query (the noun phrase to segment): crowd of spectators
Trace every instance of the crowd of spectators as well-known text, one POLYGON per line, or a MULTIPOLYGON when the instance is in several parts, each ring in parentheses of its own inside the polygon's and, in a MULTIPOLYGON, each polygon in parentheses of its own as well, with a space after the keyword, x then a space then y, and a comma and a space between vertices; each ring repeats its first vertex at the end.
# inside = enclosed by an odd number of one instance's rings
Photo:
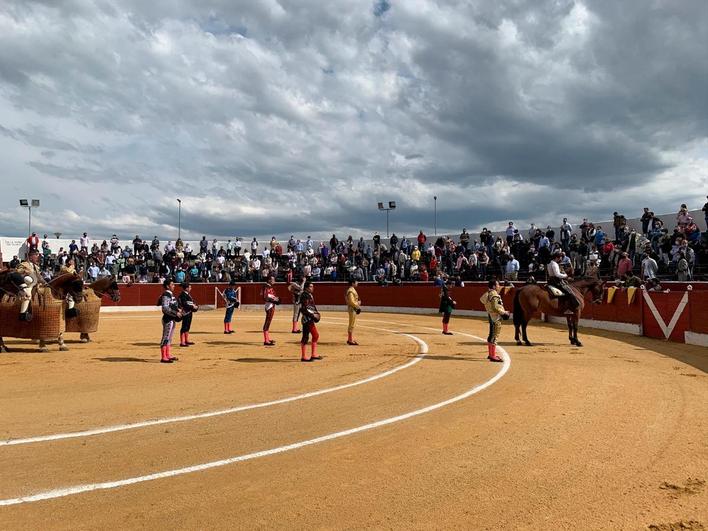
MULTIPOLYGON (((611 227, 596 225, 585 219, 576 229, 564 218, 557 229, 548 226, 544 229, 532 225, 522 230, 510 221, 504 233, 496 235, 485 228, 474 236, 464 229, 458 237, 442 236, 429 237, 421 230, 415 238, 398 237, 395 233, 385 240, 377 232, 371 241, 349 237, 340 241, 334 233, 328 241, 315 241, 311 238, 297 239, 293 236, 283 243, 274 237, 265 243, 253 239, 245 242, 240 238, 221 242, 204 237, 194 249, 180 240, 163 243, 156 237, 146 241, 136 235, 132 241, 122 241, 114 234, 110 240, 95 242, 85 233, 66 248, 54 249, 46 236, 41 240, 34 234, 28 238, 28 246, 41 250, 43 272, 48 278, 70 259, 89 282, 108 275, 124 282, 160 282, 167 277, 194 282, 262 281, 271 273, 279 280, 287 280, 300 275, 316 281, 339 281, 352 277, 360 281, 375 281, 381 283, 398 283, 403 281, 482 280, 492 276, 518 281, 533 276, 538 280, 544 280, 546 267, 556 249, 563 253, 562 264, 576 275, 594 275, 604 279, 635 280, 654 282, 658 279, 689 280, 705 277, 708 272, 708 233, 701 233, 684 204, 673 219, 659 219, 646 207, 641 218, 641 231, 630 228, 624 215, 615 211, 611 227)), ((708 202, 702 209, 708 219, 708 202)), ((15 256, 9 267, 15 266, 19 259, 15 256)))

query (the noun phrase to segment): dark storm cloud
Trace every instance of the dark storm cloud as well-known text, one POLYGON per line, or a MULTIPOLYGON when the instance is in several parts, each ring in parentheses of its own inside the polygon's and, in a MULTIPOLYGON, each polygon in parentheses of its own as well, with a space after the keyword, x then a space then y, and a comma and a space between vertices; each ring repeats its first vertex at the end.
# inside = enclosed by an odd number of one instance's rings
MULTIPOLYGON (((450 35, 443 31, 421 34, 412 60, 419 74, 433 89, 431 105, 437 112, 430 114, 420 114, 421 125, 449 144, 458 145, 466 158, 464 164, 470 180, 489 174, 566 188, 575 186, 573 181, 590 179, 597 186, 621 188, 638 176, 655 173, 666 168, 651 137, 660 125, 655 119, 657 103, 663 99, 658 95, 637 113, 618 107, 626 104, 627 93, 641 95, 643 90, 631 73, 618 71, 600 87, 594 86, 592 75, 606 74, 605 61, 611 61, 616 50, 604 49, 604 42, 598 42, 591 36, 582 48, 556 58, 553 48, 562 35, 555 40, 539 42, 533 27, 528 41, 521 25, 516 38, 522 43, 538 41, 537 48, 525 45, 519 47, 548 58, 535 64, 516 65, 513 58, 506 56, 503 47, 492 48, 473 31, 466 35, 450 35), (542 72, 524 72, 524 68, 554 69, 557 60, 564 62, 564 68, 547 91, 541 90, 535 100, 528 97, 542 72)), ((550 16, 541 8, 534 18, 544 20, 546 34, 563 33, 563 18, 550 16)), ((622 49, 631 45, 631 35, 624 36, 627 28, 614 27, 611 33, 616 36, 612 44, 622 49)), ((425 14, 408 13, 407 25, 414 26, 425 14)), ((664 74, 661 69, 653 80, 642 74, 643 82, 655 86, 664 74)), ((695 93, 694 103, 704 108, 706 99, 695 93)), ((686 90, 675 95, 687 106, 686 90)), ((454 180, 462 177, 456 172, 452 173, 454 180)), ((563 9, 559 14, 568 17, 569 13, 563 9)), ((673 139, 678 142, 688 140, 680 137, 673 139)))
MULTIPOLYGON (((349 207, 344 211, 338 204, 310 213, 303 213, 293 217, 289 212, 274 208, 262 214, 234 215, 217 217, 192 210, 182 216, 182 230, 192 234, 216 235, 225 238, 256 235, 269 238, 270 234, 264 229, 269 224, 286 228, 272 233, 282 237, 292 234, 301 237, 311 234, 319 238, 329 237, 333 231, 341 238, 351 235, 357 238, 361 235, 368 239, 376 232, 386 235, 386 213, 377 210, 375 202, 349 207)), ((397 199, 398 208, 389 213, 389 233, 410 237, 417 235, 419 230, 432 234, 435 223, 433 204, 423 207, 410 204, 404 199, 397 199)), ((457 235, 463 227, 481 226, 498 215, 498 207, 479 205, 473 208, 446 208, 438 213, 437 220, 438 233, 457 235)), ((160 208, 154 219, 162 225, 174 225, 176 221, 174 207, 160 208)), ((535 205, 521 205, 517 212, 521 216, 533 216, 538 212, 535 205)))
MULTIPOLYGON (((175 196, 185 199, 184 230, 216 236, 385 231, 385 216, 375 209, 376 200, 398 200, 399 208, 389 216, 398 234, 433 226, 432 195, 438 195, 438 228, 447 232, 516 220, 559 223, 561 216, 606 218, 614 210, 640 209, 646 203, 658 211, 674 211, 676 202, 700 202, 708 166, 708 68, 704 57, 708 38, 708 13, 702 0, 657 3, 554 0, 501 2, 433 1, 316 2, 312 0, 264 0, 259 2, 154 0, 122 2, 8 0, 0 6, 0 152, 9 170, 25 187, 46 192, 46 223, 69 211, 67 227, 105 233, 111 218, 141 232, 173 231, 175 196), (66 192, 67 181, 87 184, 66 192), (95 195, 113 198, 110 203, 89 200, 95 195), (685 187, 670 186, 678 177, 685 187)), ((0 207, 9 212, 15 199, 4 193, 0 207)), ((12 233, 11 229, 12 221, 4 217, 0 229, 12 233)))
POLYGON ((384 15, 391 7, 391 3, 386 0, 377 0, 374 4, 373 12, 375 16, 380 17, 384 15))

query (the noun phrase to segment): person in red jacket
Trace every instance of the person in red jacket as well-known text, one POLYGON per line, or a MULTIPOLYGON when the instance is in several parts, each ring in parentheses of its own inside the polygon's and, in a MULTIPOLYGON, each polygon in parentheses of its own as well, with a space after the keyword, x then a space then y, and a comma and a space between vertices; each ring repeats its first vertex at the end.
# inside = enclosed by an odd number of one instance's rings
POLYGON ((34 250, 38 250, 40 241, 37 235, 33 232, 27 239, 26 241, 27 245, 27 251, 29 254, 29 252, 34 250))
POLYGON ((633 267, 632 261, 629 257, 627 252, 623 252, 617 266, 617 279, 623 279, 627 276, 628 272, 632 271, 633 267))
POLYGON ((264 302, 264 307, 266 315, 263 327, 264 346, 271 346, 275 345, 275 341, 270 338, 269 334, 269 330, 275 311, 275 306, 280 304, 280 298, 276 296, 274 286, 275 282, 275 278, 273 275, 269 275, 262 291, 262 294, 264 302))
POLYGON ((419 249, 423 250, 423 246, 427 239, 425 235, 421 229, 417 237, 418 245, 419 249))

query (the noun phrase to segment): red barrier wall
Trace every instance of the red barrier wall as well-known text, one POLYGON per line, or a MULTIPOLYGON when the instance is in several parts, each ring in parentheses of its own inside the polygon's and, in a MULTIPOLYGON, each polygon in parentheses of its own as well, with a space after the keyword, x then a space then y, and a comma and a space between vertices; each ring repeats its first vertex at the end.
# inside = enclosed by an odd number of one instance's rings
POLYGON ((704 295, 692 292, 689 296, 689 330, 698 333, 708 334, 708 295, 704 295))
POLYGON ((607 291, 604 295, 602 304, 586 304, 581 318, 594 320, 636 324, 641 324, 642 315, 641 306, 641 292, 637 291, 631 305, 628 301, 627 290, 617 290, 611 303, 608 303, 607 291))
POLYGON ((689 312, 685 307, 687 300, 681 304, 687 293, 672 292, 668 293, 649 293, 645 295, 643 307, 643 336, 665 339, 668 332, 670 341, 684 342, 684 332, 689 329, 689 312), (673 328, 671 326, 675 315, 677 319, 673 328), (647 295, 651 300, 651 304, 646 299, 647 295))
MULTIPOLYGON (((582 318, 600 321, 606 321, 641 325, 645 336, 664 339, 667 331, 670 340, 683 342, 685 330, 708 335, 708 283, 693 283, 693 291, 685 291, 686 283, 672 283, 670 293, 656 292, 648 293, 638 289, 633 300, 629 303, 626 289, 617 289, 611 303, 607 303, 607 292, 601 304, 586 304, 582 318), (669 330, 674 314, 678 314, 675 326, 669 330), (683 308, 678 307, 687 293, 683 308), (647 301, 646 297, 650 297, 653 306, 647 301)), ((426 308, 434 311, 438 309, 440 289, 428 284, 415 283, 384 287, 371 283, 360 283, 357 289, 365 307, 426 308)), ((154 306, 163 290, 162 286, 155 284, 121 285, 121 300, 118 306, 154 306)), ((457 310, 484 311, 479 299, 486 290, 486 283, 467 283, 464 288, 453 288, 452 295, 458 303, 457 310)), ((318 305, 344 305, 347 285, 343 283, 320 282, 315 284, 315 298, 318 305)), ((223 291, 229 286, 225 284, 192 284, 192 296, 199 305, 215 304, 215 288, 223 291)), ((242 283, 241 288, 241 303, 246 304, 262 304, 261 283, 242 283)), ((280 283, 274 289, 285 305, 293 300, 285 284, 280 283)), ((514 292, 513 288, 503 293, 505 307, 512 311, 514 292)), ((106 296, 103 302, 104 306, 116 306, 106 296)), ((222 297, 216 296, 216 303, 220 308, 224 305, 222 297)))
MULTIPOLYGON (((103 306, 155 306, 164 289, 160 284, 138 284, 128 285, 120 284, 121 300, 117 305, 104 296, 103 306)), ((223 292, 229 286, 225 284, 200 284, 194 283, 192 287, 192 298, 200 305, 215 304, 215 287, 223 292)), ((244 304, 254 304, 262 302, 260 291, 263 284, 251 283, 240 284, 241 290, 241 299, 244 304)), ((284 284, 280 284, 275 286, 277 294, 285 301, 290 301, 290 296, 284 284)), ((223 307, 223 300, 217 296, 217 304, 223 307)), ((175 292, 176 296, 182 290, 177 286, 175 292)))

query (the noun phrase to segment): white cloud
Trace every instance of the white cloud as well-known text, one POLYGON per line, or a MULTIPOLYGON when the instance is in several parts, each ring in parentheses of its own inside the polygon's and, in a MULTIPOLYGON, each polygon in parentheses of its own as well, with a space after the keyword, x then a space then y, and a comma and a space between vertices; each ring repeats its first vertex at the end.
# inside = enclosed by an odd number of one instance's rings
MULTIPOLYGON (((708 127, 702 118, 708 110, 706 64, 695 42, 705 42, 708 17, 699 0, 653 10, 639 2, 623 2, 623 9, 591 1, 469 3, 420 0, 393 3, 375 14, 374 3, 294 1, 234 2, 224 0, 127 2, 115 6, 98 2, 30 2, 15 0, 0 6, 0 152, 4 165, 0 210, 16 212, 16 197, 38 193, 44 202, 36 218, 43 231, 173 233, 176 196, 185 199, 183 230, 189 234, 285 234, 297 229, 310 232, 382 230, 376 200, 397 200, 396 223, 406 232, 431 223, 432 195, 438 194, 440 226, 455 230, 516 219, 605 216, 614 209, 674 209, 677 200, 697 204, 705 195, 708 127), (676 179, 691 186, 675 187, 676 179)), ((1 233, 21 234, 25 227, 22 212, 0 218, 1 233)))

